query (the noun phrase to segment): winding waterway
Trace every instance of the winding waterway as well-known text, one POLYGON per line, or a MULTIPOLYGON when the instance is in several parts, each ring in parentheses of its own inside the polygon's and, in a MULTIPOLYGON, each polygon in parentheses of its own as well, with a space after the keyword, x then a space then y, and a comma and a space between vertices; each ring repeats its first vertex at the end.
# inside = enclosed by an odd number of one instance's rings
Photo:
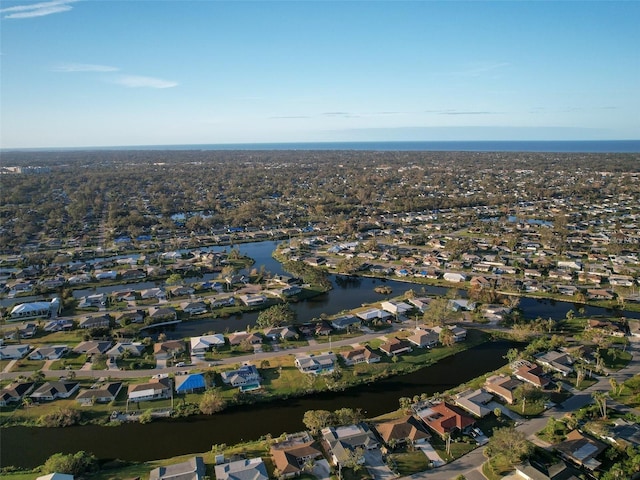
POLYGON ((444 391, 505 365, 504 354, 516 344, 506 341, 485 343, 442 360, 436 364, 406 375, 392 377, 375 383, 351 388, 341 392, 326 392, 280 401, 231 408, 212 416, 198 416, 181 419, 156 421, 145 425, 134 423, 113 427, 87 426, 60 428, 9 427, 2 430, 2 447, 0 451, 0 466, 11 465, 28 468, 42 464, 51 454, 59 452, 67 453, 82 450, 91 452, 101 459, 118 459, 134 461, 145 461, 208 451, 212 445, 221 443, 232 444, 245 440, 257 439, 266 434, 277 436, 284 432, 290 433, 304 429, 302 418, 307 410, 323 409, 332 411, 341 408, 361 408, 367 418, 373 417, 398 409, 398 399, 424 393, 431 394, 444 391))
MULTIPOLYGON (((62 429, 17 427, 4 428, 0 433, 0 466, 34 467, 41 464, 53 453, 86 450, 103 459, 119 458, 124 460, 143 461, 206 451, 214 444, 225 443, 230 444, 258 438, 269 433, 275 436, 285 432, 294 432, 303 428, 302 419, 305 411, 313 409, 361 408, 369 418, 397 409, 399 398, 446 390, 504 365, 503 355, 513 344, 502 341, 480 345, 409 375, 399 376, 341 392, 329 392, 282 401, 230 408, 223 412, 210 417, 199 416, 176 420, 157 421, 147 425, 127 424, 116 428, 93 426, 74 427, 62 429)), ((429 295, 444 294, 447 289, 390 280, 362 278, 347 283, 332 275, 333 290, 323 295, 291 305, 300 322, 309 321, 325 313, 329 315, 387 298, 373 291, 375 286, 385 284, 392 288, 392 296, 398 296, 410 289, 429 295)), ((257 312, 224 318, 184 322, 168 335, 172 338, 181 338, 205 333, 243 330, 256 324, 257 312)), ((569 310, 576 311, 583 306, 567 302, 521 298, 519 306, 525 318, 564 318, 569 310)), ((263 264, 268 272, 283 274, 282 266, 270 256, 278 242, 267 241, 237 246, 242 253, 254 259, 256 269, 263 264)), ((586 306, 585 315, 613 315, 611 310, 586 306)), ((122 287, 100 287, 85 291, 75 291, 74 296, 117 289, 122 287)), ((640 318, 637 312, 622 312, 629 318, 640 318)), ((147 288, 137 284, 132 288, 147 288)), ((223 250, 217 246, 211 250, 223 250)))

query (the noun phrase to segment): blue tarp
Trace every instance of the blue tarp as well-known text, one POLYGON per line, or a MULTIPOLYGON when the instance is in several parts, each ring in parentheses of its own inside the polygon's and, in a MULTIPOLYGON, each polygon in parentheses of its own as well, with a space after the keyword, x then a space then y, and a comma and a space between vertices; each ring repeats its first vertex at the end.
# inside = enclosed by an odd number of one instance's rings
POLYGON ((176 377, 176 392, 180 393, 183 392, 187 392, 199 389, 205 389, 205 380, 202 374, 192 374, 181 378, 179 381, 176 377))

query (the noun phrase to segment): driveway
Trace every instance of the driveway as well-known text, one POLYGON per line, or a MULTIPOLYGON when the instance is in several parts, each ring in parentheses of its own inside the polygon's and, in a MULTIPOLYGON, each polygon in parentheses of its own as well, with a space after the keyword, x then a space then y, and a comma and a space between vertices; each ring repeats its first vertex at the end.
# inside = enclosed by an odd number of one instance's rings
POLYGON ((364 455, 365 459, 365 466, 372 477, 376 480, 388 480, 396 477, 395 475, 385 463, 382 457, 380 450, 376 449, 374 450, 367 450, 364 455))
POLYGON ((329 480, 331 475, 331 471, 329 463, 326 459, 323 459, 315 462, 313 467, 312 474, 319 480, 329 480))
POLYGON ((416 448, 420 449, 425 455, 428 459, 433 465, 434 467, 438 467, 445 464, 445 463, 438 454, 432 446, 432 445, 426 442, 420 444, 416 444, 416 448))
POLYGON ((502 414, 515 421, 522 421, 523 417, 512 411, 503 405, 494 401, 492 401, 487 404, 487 407, 493 410, 497 407, 502 413, 502 414))

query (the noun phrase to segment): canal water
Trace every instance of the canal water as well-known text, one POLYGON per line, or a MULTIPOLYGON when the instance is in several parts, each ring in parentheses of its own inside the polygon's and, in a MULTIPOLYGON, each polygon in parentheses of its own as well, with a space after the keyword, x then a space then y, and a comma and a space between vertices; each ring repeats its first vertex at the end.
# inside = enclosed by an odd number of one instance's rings
POLYGON ((85 426, 54 428, 9 427, 2 430, 0 464, 29 468, 42 464, 51 455, 58 452, 69 453, 85 450, 102 459, 117 459, 135 461, 146 461, 208 451, 212 445, 224 443, 229 445, 244 441, 257 439, 266 434, 277 436, 285 432, 291 433, 305 429, 301 419, 307 410, 336 410, 342 408, 361 409, 368 419, 395 410, 399 407, 399 398, 442 392, 506 364, 504 356, 509 348, 519 345, 506 341, 497 341, 483 344, 444 359, 436 364, 407 375, 397 376, 367 385, 357 386, 341 392, 325 392, 286 400, 235 407, 211 416, 196 416, 183 419, 160 420, 147 424, 126 424, 117 427, 85 426))

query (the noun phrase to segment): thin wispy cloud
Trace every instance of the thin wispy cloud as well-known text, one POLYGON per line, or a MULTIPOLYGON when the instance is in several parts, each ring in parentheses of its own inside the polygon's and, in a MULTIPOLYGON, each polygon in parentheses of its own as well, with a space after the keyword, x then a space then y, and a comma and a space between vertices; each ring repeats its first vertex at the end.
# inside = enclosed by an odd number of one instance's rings
POLYGON ((487 75, 489 74, 494 75, 500 70, 511 65, 509 62, 482 62, 480 63, 474 63, 465 65, 461 70, 450 72, 450 75, 465 77, 471 77, 475 78, 487 75))
POLYGON ((65 63, 56 65, 52 69, 52 71, 57 72, 100 72, 115 72, 121 70, 117 67, 105 65, 93 64, 71 63, 65 63))
POLYGON ((163 89, 175 87, 179 84, 177 82, 153 77, 134 75, 118 75, 111 80, 113 83, 130 88, 146 88, 163 89))
POLYGON ((4 19, 18 19, 35 18, 68 11, 73 8, 70 4, 79 1, 77 0, 51 0, 53 1, 36 3, 28 5, 22 5, 9 7, 0 9, 0 13, 4 19))
POLYGON ((441 111, 443 112, 438 112, 439 115, 491 115, 500 113, 502 112, 482 111, 441 111))

